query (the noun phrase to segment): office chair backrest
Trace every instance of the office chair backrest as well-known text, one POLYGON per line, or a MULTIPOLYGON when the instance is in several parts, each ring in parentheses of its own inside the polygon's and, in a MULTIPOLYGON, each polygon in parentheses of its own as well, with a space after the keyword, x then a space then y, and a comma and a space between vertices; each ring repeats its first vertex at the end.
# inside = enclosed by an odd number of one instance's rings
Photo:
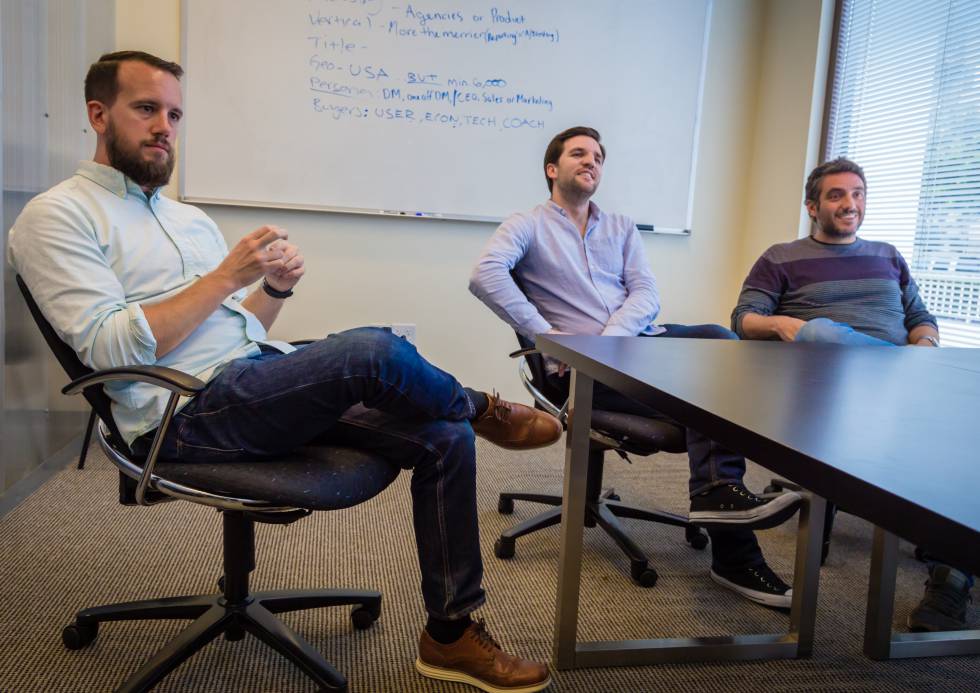
MULTIPOLYGON (((16 282, 33 318, 49 347, 71 381, 93 372, 80 361, 74 349, 64 342, 55 331, 41 311, 21 276, 17 274, 16 282)), ((114 421, 111 408, 111 401, 101 386, 93 386, 83 390, 83 395, 110 431, 113 445, 123 447, 128 454, 129 450, 123 441, 114 421)))
MULTIPOLYGON (((543 395, 559 409, 567 397, 551 385, 546 376, 544 356, 539 353, 531 353, 524 356, 525 362, 533 384, 539 391, 543 395)), ((532 341, 515 330, 515 335, 521 348, 526 349, 536 347, 532 341)), ((516 267, 509 272, 517 288, 527 297, 527 292, 518 275, 517 275, 516 267)))

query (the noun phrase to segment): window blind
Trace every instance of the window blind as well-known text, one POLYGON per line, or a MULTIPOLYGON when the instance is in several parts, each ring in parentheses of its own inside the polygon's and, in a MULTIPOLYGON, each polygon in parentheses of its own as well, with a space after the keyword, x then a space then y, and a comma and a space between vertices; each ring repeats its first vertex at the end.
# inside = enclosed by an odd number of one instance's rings
POLYGON ((952 346, 980 346, 980 2, 966 0, 842 0, 824 157, 846 156, 863 166, 868 180, 867 210, 861 236, 894 244, 906 258, 928 309, 938 318, 944 344, 952 346))

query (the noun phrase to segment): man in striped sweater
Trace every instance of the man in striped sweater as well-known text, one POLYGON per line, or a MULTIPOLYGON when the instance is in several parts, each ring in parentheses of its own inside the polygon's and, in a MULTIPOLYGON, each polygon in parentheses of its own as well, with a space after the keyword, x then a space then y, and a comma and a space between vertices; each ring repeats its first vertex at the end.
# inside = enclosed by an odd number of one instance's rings
MULTIPOLYGON (((755 263, 743 285, 732 319, 732 328, 742 339, 766 339, 803 342, 827 342, 850 345, 914 346, 939 347, 939 336, 936 319, 927 311, 905 260, 891 244, 858 238, 857 233, 865 214, 866 180, 862 168, 848 159, 839 158, 816 167, 807 178, 805 204, 813 225, 812 236, 770 247, 755 263)), ((925 596, 907 620, 910 628, 921 632, 965 629, 966 609, 973 578, 949 566, 932 561, 925 596)))

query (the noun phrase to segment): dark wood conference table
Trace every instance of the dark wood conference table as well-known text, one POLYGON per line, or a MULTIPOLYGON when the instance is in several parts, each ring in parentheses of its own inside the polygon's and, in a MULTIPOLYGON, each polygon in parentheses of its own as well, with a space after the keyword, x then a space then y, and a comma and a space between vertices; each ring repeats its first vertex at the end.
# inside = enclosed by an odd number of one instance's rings
POLYGON ((865 624, 865 653, 874 659, 980 653, 980 631, 916 634, 891 632, 899 536, 966 570, 980 573, 980 349, 851 347, 747 341, 540 335, 536 346, 573 368, 566 453, 554 653, 558 669, 717 659, 747 659, 809 656, 812 649, 825 499, 876 525, 865 624), (583 524, 565 518, 583 518, 592 387, 596 380, 653 407, 694 428, 808 490, 800 516, 790 624, 788 633, 669 639, 580 642, 576 640, 583 524))

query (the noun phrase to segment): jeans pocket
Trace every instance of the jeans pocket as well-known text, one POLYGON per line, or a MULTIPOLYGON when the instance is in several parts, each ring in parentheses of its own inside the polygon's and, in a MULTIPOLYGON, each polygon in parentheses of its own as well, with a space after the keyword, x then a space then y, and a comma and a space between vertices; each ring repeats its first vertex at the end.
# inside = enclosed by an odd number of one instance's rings
POLYGON ((212 430, 207 438, 196 436, 194 429, 201 424, 189 416, 178 414, 174 422, 176 428, 172 439, 175 446, 176 456, 180 461, 195 462, 221 462, 241 459, 245 453, 244 447, 230 445, 223 445, 219 442, 220 436, 214 434, 219 432, 212 430))

